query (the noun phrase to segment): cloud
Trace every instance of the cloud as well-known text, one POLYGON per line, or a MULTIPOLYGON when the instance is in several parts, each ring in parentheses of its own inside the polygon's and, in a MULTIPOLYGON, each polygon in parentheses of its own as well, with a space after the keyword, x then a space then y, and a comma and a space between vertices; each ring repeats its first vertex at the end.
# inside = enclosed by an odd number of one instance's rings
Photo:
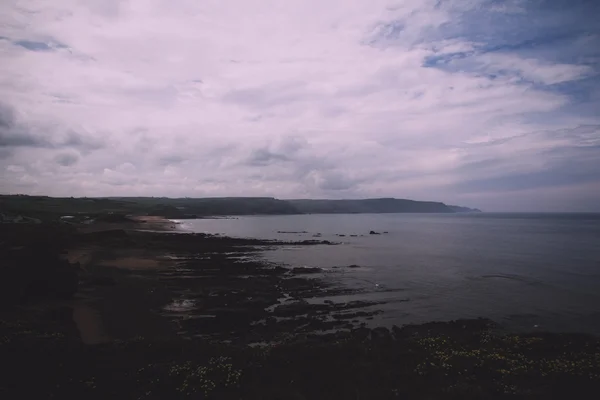
POLYGON ((504 139, 470 145, 463 148, 462 164, 457 171, 463 179, 453 186, 455 190, 466 193, 483 193, 490 192, 501 193, 551 187, 565 187, 582 184, 600 182, 600 125, 590 125, 574 128, 534 132, 504 139))
POLYGON ((0 103, 0 147, 8 148, 15 147, 46 147, 49 143, 43 138, 37 138, 31 135, 22 129, 22 127, 17 124, 14 110, 10 107, 0 103))
POLYGON ((308 174, 308 178, 316 187, 324 192, 333 191, 345 191, 353 188, 363 180, 354 178, 338 171, 312 171, 308 174))
POLYGON ((19 46, 31 51, 50 51, 56 49, 64 48, 67 47, 58 43, 26 40, 18 40, 13 42, 14 45, 19 46))
POLYGON ((273 153, 266 149, 257 149, 252 151, 247 161, 248 164, 252 166, 265 166, 275 162, 284 161, 289 161, 286 155, 273 153))
POLYGON ((16 5, 0 4, 0 148, 1 187, 3 191, 63 195, 159 195, 175 196, 268 195, 280 197, 408 197, 499 209, 498 197, 506 199, 512 210, 532 203, 537 189, 540 197, 552 193, 562 201, 544 203, 550 209, 568 209, 570 204, 594 204, 598 151, 600 95, 600 33, 595 16, 599 10, 595 2, 459 0, 445 1, 331 0, 325 5, 312 0, 291 0, 276 6, 259 0, 238 1, 235 5, 216 2, 117 0, 48 2, 27 0, 16 5))
POLYGON ((27 125, 17 120, 14 110, 9 106, 0 103, 0 147, 11 148, 27 147, 36 148, 47 148, 49 149, 67 147, 78 148, 85 151, 90 151, 99 149, 103 147, 103 140, 99 137, 90 137, 83 134, 69 130, 56 129, 56 126, 38 125, 35 121, 27 125))
POLYGON ((62 166, 69 166, 73 165, 77 163, 79 159, 79 155, 72 153, 59 153, 55 158, 56 163, 62 166))
POLYGON ((174 154, 176 155, 170 155, 164 156, 159 158, 158 163, 159 165, 163 166, 176 165, 184 162, 185 158, 181 156, 174 154))

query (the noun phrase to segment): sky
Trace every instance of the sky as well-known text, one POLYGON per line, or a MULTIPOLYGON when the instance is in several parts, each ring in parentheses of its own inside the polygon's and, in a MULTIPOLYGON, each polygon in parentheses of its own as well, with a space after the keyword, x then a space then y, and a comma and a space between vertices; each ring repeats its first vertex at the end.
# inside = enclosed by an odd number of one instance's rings
POLYGON ((440 201, 495 211, 600 211, 600 1, 518 0, 397 1, 381 0, 60 0, 3 0, 0 11, 0 192, 57 196, 163 196, 174 197, 263 196, 282 198, 353 198, 390 197, 440 201))

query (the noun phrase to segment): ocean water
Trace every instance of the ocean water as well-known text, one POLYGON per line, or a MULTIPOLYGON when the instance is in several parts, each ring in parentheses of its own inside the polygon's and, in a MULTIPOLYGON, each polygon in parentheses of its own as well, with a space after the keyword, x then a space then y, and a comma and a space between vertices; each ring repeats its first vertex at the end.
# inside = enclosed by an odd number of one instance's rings
POLYGON ((328 280, 341 287, 359 289, 360 293, 330 298, 335 301, 369 300, 386 302, 374 308, 383 310, 369 323, 388 326, 465 318, 487 317, 498 323, 501 328, 513 331, 528 331, 543 330, 600 334, 600 214, 482 214, 385 214, 250 216, 231 219, 205 219, 180 221, 183 229, 197 232, 216 233, 229 236, 287 240, 314 239, 313 235, 320 234, 320 239, 341 243, 334 246, 288 246, 263 252, 261 257, 269 261, 294 266, 322 267, 324 272, 314 277, 328 280), (389 233, 370 236, 370 230, 389 233), (334 268, 355 264, 361 268, 334 268))

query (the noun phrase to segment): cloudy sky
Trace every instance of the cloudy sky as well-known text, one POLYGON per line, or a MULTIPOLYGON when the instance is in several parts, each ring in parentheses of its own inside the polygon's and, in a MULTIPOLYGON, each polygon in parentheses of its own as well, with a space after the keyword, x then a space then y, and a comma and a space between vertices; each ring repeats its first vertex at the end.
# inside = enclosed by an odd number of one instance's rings
POLYGON ((141 195, 168 196, 272 196, 280 198, 340 198, 393 197, 443 201, 490 210, 600 211, 600 1, 462 0, 453 1, 391 0, 2 0, 0 10, 0 192, 72 196, 141 195))

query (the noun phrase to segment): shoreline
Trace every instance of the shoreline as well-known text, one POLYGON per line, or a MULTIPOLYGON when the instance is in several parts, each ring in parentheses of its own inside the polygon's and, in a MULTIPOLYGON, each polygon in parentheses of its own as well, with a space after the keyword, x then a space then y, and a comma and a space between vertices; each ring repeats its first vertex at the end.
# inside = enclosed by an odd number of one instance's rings
POLYGON ((294 243, 235 238, 162 230, 157 232, 139 231, 140 226, 170 227, 170 220, 155 218, 149 220, 109 224, 81 230, 60 226, 28 227, 2 227, 3 251, 30 273, 13 276, 12 286, 32 275, 42 273, 37 264, 56 265, 56 271, 77 270, 76 292, 64 300, 50 300, 71 288, 47 276, 46 281, 57 285, 42 293, 25 293, 25 303, 10 304, 10 297, 4 300, 0 321, 0 359, 11 372, 7 381, 14 382, 15 393, 61 397, 78 395, 95 398, 184 398, 198 390, 213 398, 356 398, 395 398, 399 396, 439 398, 465 397, 532 396, 600 389, 600 338, 587 335, 536 333, 525 334, 497 333, 492 322, 485 319, 427 323, 393 328, 367 328, 364 322, 378 305, 371 302, 309 302, 305 299, 347 293, 348 289, 316 278, 311 269, 287 268, 253 258, 264 247, 294 243), (209 391, 195 371, 206 367, 214 386, 209 391), (122 372, 117 386, 110 368, 122 372), (26 384, 33 378, 39 383, 36 387, 26 384), (52 243, 48 243, 49 232, 54 232, 52 243), (54 254, 62 260, 50 262, 54 254), (41 252, 41 242, 47 249, 41 252))

